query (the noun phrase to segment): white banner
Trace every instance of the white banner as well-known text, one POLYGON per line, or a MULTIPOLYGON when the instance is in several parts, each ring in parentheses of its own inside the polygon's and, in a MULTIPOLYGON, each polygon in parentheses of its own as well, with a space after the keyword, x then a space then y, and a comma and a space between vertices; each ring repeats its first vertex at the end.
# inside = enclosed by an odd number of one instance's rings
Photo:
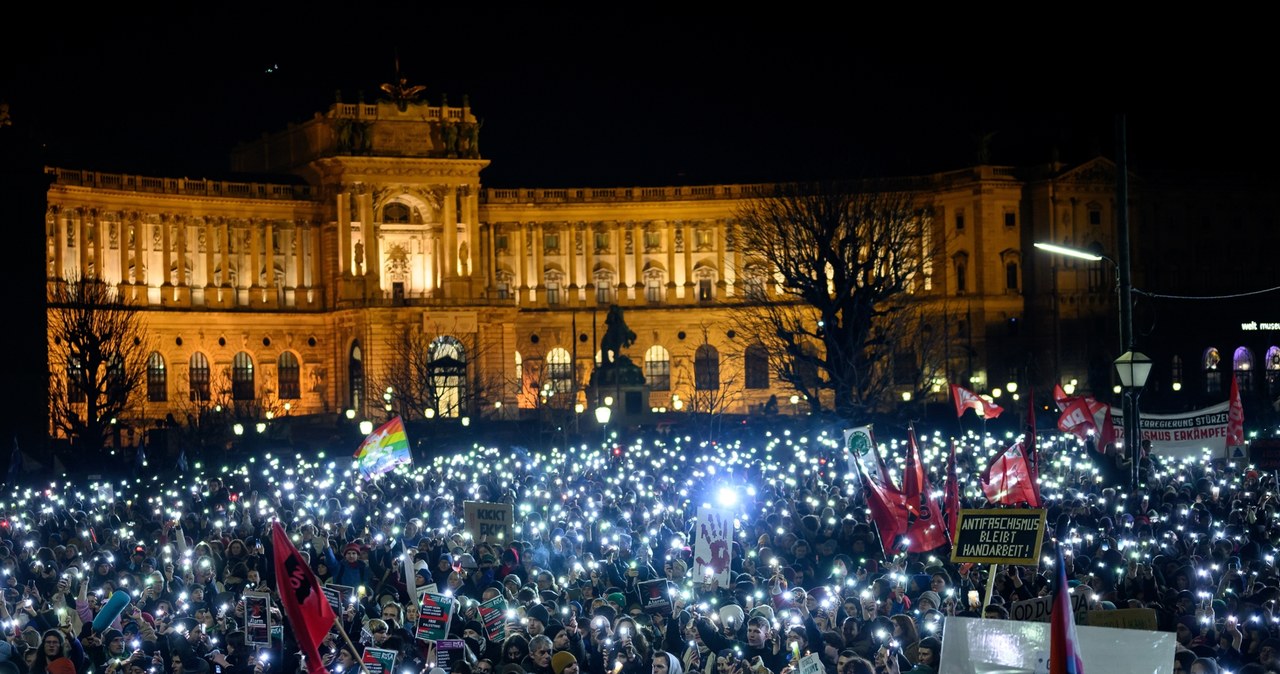
MULTIPOLYGON (((1201 459, 1205 448, 1210 449, 1212 458, 1228 458, 1226 442, 1229 402, 1223 402, 1209 407, 1177 414, 1157 414, 1141 411, 1141 438, 1152 441, 1152 452, 1162 457, 1201 459)), ((1118 433, 1123 437, 1124 418, 1122 409, 1112 406, 1112 417, 1118 433)))
POLYGON ((695 531, 694 564, 693 571, 696 582, 709 582, 713 579, 719 580, 719 588, 730 588, 730 572, 733 531, 733 517, 731 513, 710 508, 700 507, 697 514, 697 523, 695 531))
MULTIPOLYGON (((1051 623, 1027 622, 955 617, 947 617, 938 674, 1046 674, 1050 671, 1048 660, 1051 635, 1051 623)), ((1123 672, 1127 674, 1172 674, 1176 637, 1175 633, 1086 626, 1076 626, 1079 649, 1085 672, 1123 672)))

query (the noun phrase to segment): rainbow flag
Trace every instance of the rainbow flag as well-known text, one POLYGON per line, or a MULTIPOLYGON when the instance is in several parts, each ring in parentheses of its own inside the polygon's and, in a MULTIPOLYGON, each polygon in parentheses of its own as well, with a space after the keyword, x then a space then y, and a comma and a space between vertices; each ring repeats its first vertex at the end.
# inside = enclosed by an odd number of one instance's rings
POLYGON ((387 472, 402 464, 412 464, 411 450, 401 417, 395 417, 370 433, 361 444, 354 455, 358 469, 362 475, 370 479, 387 472))

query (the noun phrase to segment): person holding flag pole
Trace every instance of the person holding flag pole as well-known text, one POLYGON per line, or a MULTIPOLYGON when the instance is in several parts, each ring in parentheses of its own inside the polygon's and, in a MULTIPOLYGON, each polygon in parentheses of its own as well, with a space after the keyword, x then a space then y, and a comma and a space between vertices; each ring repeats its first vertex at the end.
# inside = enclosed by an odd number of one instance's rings
MULTIPOLYGON (((353 653, 359 653, 322 591, 319 582, 309 566, 295 547, 278 520, 273 520, 272 525, 272 538, 277 589, 284 612, 291 625, 307 667, 308 674, 326 674, 327 670, 319 655, 318 647, 332 625, 336 627, 353 653)), ((357 660, 363 674, 371 674, 358 656, 357 660)))

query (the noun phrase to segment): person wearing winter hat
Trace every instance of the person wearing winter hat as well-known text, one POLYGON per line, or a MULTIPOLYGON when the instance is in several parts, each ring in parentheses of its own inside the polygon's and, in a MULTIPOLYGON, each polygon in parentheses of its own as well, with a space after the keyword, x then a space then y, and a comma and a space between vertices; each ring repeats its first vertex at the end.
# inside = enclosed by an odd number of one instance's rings
POLYGON ((922 613, 931 609, 939 609, 941 606, 941 599, 937 592, 928 590, 921 593, 914 608, 918 608, 922 613))
POLYGON ((620 592, 613 592, 606 595, 605 599, 610 604, 618 611, 621 612, 625 611, 627 603, 625 596, 620 592))
POLYGON ((550 614, 547 608, 541 604, 535 604, 526 610, 527 626, 526 630, 529 636, 533 637, 544 633, 546 626, 550 621, 550 614))
POLYGON ((572 654, 566 651, 560 651, 553 655, 551 661, 551 667, 554 674, 578 674, 579 668, 577 658, 572 654))

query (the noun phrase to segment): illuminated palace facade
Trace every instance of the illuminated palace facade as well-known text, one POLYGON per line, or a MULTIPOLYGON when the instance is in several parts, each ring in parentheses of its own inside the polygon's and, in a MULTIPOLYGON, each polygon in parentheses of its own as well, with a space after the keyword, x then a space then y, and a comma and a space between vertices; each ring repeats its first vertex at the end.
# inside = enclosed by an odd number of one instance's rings
MULTIPOLYGON (((716 185, 574 189, 485 189, 475 118, 470 108, 383 102, 335 105, 324 114, 233 150, 232 169, 241 175, 280 175, 277 182, 230 182, 106 174, 52 167, 46 222, 46 258, 49 283, 83 274, 107 280, 144 310, 154 349, 150 359, 145 419, 176 415, 227 377, 235 399, 256 400, 275 414, 383 416, 386 375, 401 357, 391 343, 415 333, 442 365, 434 414, 514 417, 550 401, 585 402, 583 394, 608 306, 618 304, 638 339, 625 353, 645 372, 649 407, 676 409, 698 384, 735 382, 722 407, 732 413, 758 413, 774 395, 788 415, 792 391, 778 381, 735 327, 733 308, 753 285, 777 293, 761 261, 737 245, 735 212, 768 185, 716 185)), ((1035 276, 1025 272, 1034 239, 1114 250, 1114 165, 1099 158, 1082 166, 1033 169, 985 166, 894 181, 933 206, 930 235, 940 244, 915 295, 943 311, 937 327, 947 343, 945 377, 901 386, 945 401, 947 379, 986 393, 1009 382, 1087 381, 1091 368, 1116 356, 1116 340, 1096 322, 1114 316, 1114 278, 1102 264, 1046 262, 1035 276), (1052 303, 1030 301, 1027 280, 1058 299, 1052 303), (1098 350, 1064 348, 1094 341, 1098 350)), ((425 409, 395 410, 422 419, 425 409)))

